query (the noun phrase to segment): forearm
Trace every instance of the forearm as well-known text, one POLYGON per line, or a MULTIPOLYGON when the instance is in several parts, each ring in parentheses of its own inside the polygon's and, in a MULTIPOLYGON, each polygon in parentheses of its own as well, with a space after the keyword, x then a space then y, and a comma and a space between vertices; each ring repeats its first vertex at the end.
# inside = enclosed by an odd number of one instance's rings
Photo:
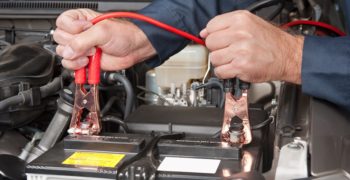
POLYGON ((350 110, 350 36, 345 37, 332 38, 318 37, 306 37, 305 40, 303 52, 302 69, 302 88, 303 92, 312 96, 330 101, 346 109, 350 110))

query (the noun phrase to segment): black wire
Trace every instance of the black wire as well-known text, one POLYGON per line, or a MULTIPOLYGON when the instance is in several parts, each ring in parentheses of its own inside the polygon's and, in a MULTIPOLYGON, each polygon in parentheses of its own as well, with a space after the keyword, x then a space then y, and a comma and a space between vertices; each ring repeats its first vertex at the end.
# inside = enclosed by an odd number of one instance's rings
POLYGON ((279 3, 281 3, 282 0, 262 0, 264 1, 259 1, 252 4, 245 9, 251 12, 255 12, 261 9, 275 5, 279 3))
POLYGON ((119 118, 115 116, 108 115, 108 116, 103 117, 101 120, 104 122, 113 122, 119 125, 123 128, 124 132, 125 133, 129 133, 130 131, 126 123, 119 118))
POLYGON ((282 0, 281 1, 278 5, 275 11, 272 12, 267 18, 268 20, 272 20, 283 10, 284 4, 284 2, 286 1, 282 0))
MULTIPOLYGON (((171 102, 166 99, 156 92, 153 91, 146 88, 142 86, 137 86, 138 89, 139 87, 139 89, 144 91, 146 93, 150 93, 155 95, 159 97, 158 98, 164 102, 166 102, 170 105, 173 105, 171 102)), ((139 99, 143 100, 142 97, 140 97, 142 98, 138 97, 139 99)))
POLYGON ((252 126, 251 125, 251 130, 258 130, 268 125, 274 121, 274 117, 272 116, 269 117, 269 118, 262 122, 256 125, 252 126))
POLYGON ((103 108, 100 112, 101 117, 103 117, 110 109, 114 103, 118 98, 115 96, 114 96, 110 98, 109 99, 103 108))
POLYGON ((274 5, 278 5, 276 9, 271 14, 267 16, 267 19, 270 20, 274 19, 282 10, 283 9, 285 0, 262 0, 264 1, 259 1, 250 5, 245 9, 251 12, 255 12, 261 9, 269 7, 274 5))

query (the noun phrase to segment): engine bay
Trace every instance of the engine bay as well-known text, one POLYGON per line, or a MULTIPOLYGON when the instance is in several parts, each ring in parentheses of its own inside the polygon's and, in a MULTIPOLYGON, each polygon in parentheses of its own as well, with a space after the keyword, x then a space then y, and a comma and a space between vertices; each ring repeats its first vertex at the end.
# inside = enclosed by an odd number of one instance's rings
MULTIPOLYGON (((98 92, 97 102, 100 106, 99 114, 101 129, 99 133, 71 133, 71 119, 74 108, 77 85, 74 80, 74 72, 63 68, 61 62, 62 58, 55 53, 56 45, 52 37, 57 16, 65 10, 75 8, 89 8, 100 12, 123 11, 136 11, 148 5, 151 1, 12 1, 2 0, 0 4, 0 179, 56 180, 71 179, 97 179, 101 180, 116 179, 291 179, 350 179, 350 124, 349 113, 332 103, 303 94, 300 86, 279 81, 250 84, 249 86, 237 80, 226 81, 216 77, 208 58, 209 51, 203 46, 192 43, 158 67, 152 69, 145 62, 128 69, 116 72, 101 72, 99 86, 81 86, 89 92, 94 90, 98 92), (235 111, 235 107, 228 106, 236 101, 237 96, 244 98, 246 116, 228 116, 227 111, 235 111)), ((346 31, 345 21, 341 9, 343 1, 305 0, 284 0, 251 8, 252 12, 278 25, 287 24, 296 20, 322 21, 346 31)), ((326 36, 334 37, 339 36, 336 32, 312 25, 298 24, 288 26, 288 31, 294 34, 326 36)), ((89 117, 83 108, 81 112, 83 119, 79 127, 91 127, 84 124, 89 117)))

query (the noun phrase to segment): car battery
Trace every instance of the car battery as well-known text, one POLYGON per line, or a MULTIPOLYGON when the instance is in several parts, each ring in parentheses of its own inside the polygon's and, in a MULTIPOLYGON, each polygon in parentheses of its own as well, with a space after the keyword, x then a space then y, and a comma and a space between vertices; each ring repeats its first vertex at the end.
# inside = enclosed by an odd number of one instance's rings
MULTIPOLYGON (((117 178, 117 169, 130 159, 135 157, 143 151, 152 140, 153 136, 133 134, 115 134, 107 136, 68 136, 61 142, 41 156, 30 163, 26 167, 27 180, 60 180, 67 179, 84 180, 95 179, 99 180, 122 179, 218 179, 234 176, 242 172, 258 170, 260 149, 254 148, 260 146, 253 146, 246 148, 231 147, 222 143, 219 138, 199 138, 191 137, 175 140, 164 139, 157 142, 154 147, 154 160, 157 161, 156 166, 152 167, 148 161, 149 153, 145 154, 145 156, 124 168, 117 178)), ((248 176, 244 175, 242 177, 246 178, 248 176)))
POLYGON ((127 136, 120 135, 118 136, 68 136, 60 143, 26 166, 26 174, 28 180, 45 180, 82 179, 86 180, 93 179, 101 180, 112 179, 116 179, 116 170, 122 161, 129 159, 139 152, 145 146, 145 138, 141 137, 142 136, 136 137, 131 135, 127 136))

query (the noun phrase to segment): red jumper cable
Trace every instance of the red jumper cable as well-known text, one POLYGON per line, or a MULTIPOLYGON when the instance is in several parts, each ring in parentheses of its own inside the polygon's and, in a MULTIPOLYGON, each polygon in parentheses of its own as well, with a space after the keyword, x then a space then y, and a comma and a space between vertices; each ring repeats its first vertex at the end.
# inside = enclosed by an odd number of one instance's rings
MULTIPOLYGON (((88 84, 91 86, 89 91, 84 88, 86 81, 86 69, 85 67, 75 71, 75 81, 76 85, 73 111, 70 126, 68 133, 73 134, 80 134, 89 135, 98 134, 101 130, 100 110, 99 103, 99 96, 98 85, 100 81, 100 62, 102 51, 101 49, 97 47, 96 52, 94 56, 89 57, 88 72, 88 84), (85 115, 84 110, 89 112, 83 120, 81 116, 85 115)), ((92 24, 95 24, 106 19, 115 18, 129 18, 136 19, 144 21, 191 40, 197 43, 205 46, 205 42, 201 39, 188 33, 170 26, 146 16, 130 12, 113 12, 111 13, 103 14, 91 20, 92 24)))

